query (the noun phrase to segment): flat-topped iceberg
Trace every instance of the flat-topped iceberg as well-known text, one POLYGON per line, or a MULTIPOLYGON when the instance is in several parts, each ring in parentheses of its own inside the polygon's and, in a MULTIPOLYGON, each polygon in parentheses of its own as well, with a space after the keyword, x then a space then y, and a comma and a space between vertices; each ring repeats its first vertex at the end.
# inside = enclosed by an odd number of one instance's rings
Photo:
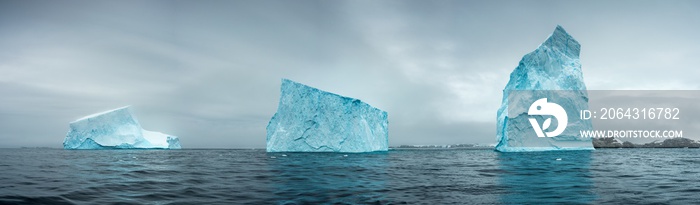
POLYGON ((503 91, 502 104, 497 113, 497 143, 496 150, 504 152, 527 151, 572 150, 593 150, 591 138, 581 138, 579 130, 592 130, 591 120, 583 121, 578 119, 578 110, 588 110, 588 97, 579 59, 580 49, 580 44, 561 27, 557 26, 553 33, 534 51, 524 56, 517 67, 510 75, 510 79, 503 91))
POLYGON ((181 149, 178 137, 156 132, 144 130, 132 114, 128 106, 120 108, 90 115, 82 118, 70 123, 70 129, 63 143, 65 149, 181 149))
POLYGON ((286 79, 282 79, 281 92, 278 109, 267 126, 267 152, 361 152, 388 151, 388 127, 387 112, 383 111, 357 99, 342 96, 311 87, 286 79))

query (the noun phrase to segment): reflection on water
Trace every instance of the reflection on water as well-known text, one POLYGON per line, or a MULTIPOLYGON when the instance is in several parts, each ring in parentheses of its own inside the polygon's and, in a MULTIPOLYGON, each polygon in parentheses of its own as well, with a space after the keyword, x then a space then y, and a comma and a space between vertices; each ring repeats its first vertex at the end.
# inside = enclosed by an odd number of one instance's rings
POLYGON ((501 202, 507 204, 550 203, 563 203, 568 204, 591 203, 597 198, 593 191, 594 185, 589 168, 591 160, 592 151, 574 151, 558 152, 554 151, 552 152, 508 153, 499 153, 498 158, 500 168, 503 172, 499 180, 500 184, 505 187, 506 191, 501 197, 501 202))
POLYGON ((279 203, 288 204, 342 203, 347 202, 378 203, 386 200, 382 191, 387 191, 387 182, 389 174, 387 168, 387 153, 372 153, 354 154, 332 153, 268 153, 270 169, 274 172, 272 178, 272 189, 279 203))

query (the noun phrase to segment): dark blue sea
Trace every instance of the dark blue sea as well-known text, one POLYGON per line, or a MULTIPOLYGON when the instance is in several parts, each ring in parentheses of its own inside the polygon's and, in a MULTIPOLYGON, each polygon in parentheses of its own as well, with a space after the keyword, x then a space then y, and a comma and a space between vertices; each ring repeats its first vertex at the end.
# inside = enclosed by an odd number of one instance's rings
POLYGON ((517 153, 500 153, 489 150, 395 150, 384 153, 351 154, 333 153, 267 153, 263 150, 74 150, 49 149, 0 149, 0 204, 516 204, 539 203, 588 204, 688 204, 700 202, 700 149, 602 149, 590 151, 517 153))

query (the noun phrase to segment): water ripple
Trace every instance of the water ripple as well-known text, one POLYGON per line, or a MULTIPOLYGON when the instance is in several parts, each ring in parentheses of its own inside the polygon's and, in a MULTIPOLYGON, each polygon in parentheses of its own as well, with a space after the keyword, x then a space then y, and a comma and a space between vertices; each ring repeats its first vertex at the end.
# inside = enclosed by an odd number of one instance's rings
POLYGON ((0 204, 249 204, 526 204, 530 203, 605 204, 651 203, 688 204, 700 201, 700 172, 696 168, 700 163, 700 149, 607 149, 579 152, 498 153, 490 150, 400 150, 384 153, 352 154, 324 153, 266 153, 262 150, 128 150, 78 151, 43 149, 0 149, 0 204))

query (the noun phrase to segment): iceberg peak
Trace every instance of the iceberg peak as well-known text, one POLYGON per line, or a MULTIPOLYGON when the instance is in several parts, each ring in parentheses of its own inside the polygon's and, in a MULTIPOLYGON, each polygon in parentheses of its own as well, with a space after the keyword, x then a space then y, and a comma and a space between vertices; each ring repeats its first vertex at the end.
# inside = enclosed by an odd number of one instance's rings
POLYGON ((580 46, 579 42, 572 37, 562 26, 558 25, 553 32, 540 46, 541 47, 545 46, 552 50, 556 52, 560 52, 570 58, 578 58, 580 51, 580 46))
POLYGON ((73 123, 96 117, 97 116, 102 115, 113 112, 119 112, 123 110, 125 110, 125 112, 129 112, 129 114, 131 114, 130 110, 131 106, 129 105, 121 107, 114 109, 96 113, 86 116, 83 117, 73 121, 74 122, 70 122, 73 123))

